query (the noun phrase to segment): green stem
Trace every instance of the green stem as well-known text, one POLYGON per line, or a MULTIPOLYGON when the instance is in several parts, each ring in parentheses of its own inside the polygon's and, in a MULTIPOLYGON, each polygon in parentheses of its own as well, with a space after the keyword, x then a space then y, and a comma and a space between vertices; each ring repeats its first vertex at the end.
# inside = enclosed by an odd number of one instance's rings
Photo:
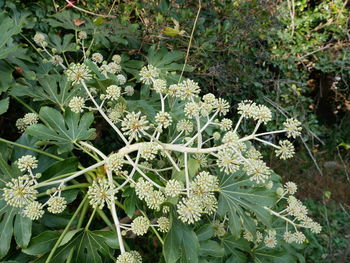
POLYGON ((77 228, 81 228, 81 227, 83 224, 87 211, 88 211, 89 203, 88 201, 85 201, 85 203, 80 216, 79 215, 79 219, 77 224, 77 228))
MULTIPOLYGON (((62 191, 63 191, 79 188, 86 188, 90 186, 90 184, 88 183, 80 183, 82 184, 77 184, 73 185, 65 186, 62 191)), ((38 194, 37 196, 38 198, 47 195, 44 191, 43 193, 38 194)))
MULTIPOLYGON (((77 225, 77 229, 81 228, 84 219, 87 211, 88 206, 88 202, 86 200, 85 203, 77 225)), ((74 253, 74 249, 73 247, 70 251, 70 252, 67 258, 66 263, 70 263, 73 257, 74 253)))
POLYGON ((112 223, 103 211, 99 209, 97 209, 97 212, 98 214, 110 229, 113 231, 115 230, 115 228, 112 223))
MULTIPOLYGON (((151 226, 151 228, 156 235, 159 240, 160 241, 162 245, 164 245, 164 241, 163 240, 159 233, 154 226, 151 226)), ((143 216, 147 218, 147 217, 146 213, 141 210, 139 211, 141 212, 143 216)))
POLYGON ((93 211, 93 212, 90 217, 88 222, 85 227, 85 231, 88 231, 90 225, 92 221, 92 219, 93 219, 97 209, 96 207, 93 211))
POLYGON ((1 138, 0 137, 0 142, 3 142, 9 144, 26 149, 31 150, 33 151, 47 156, 60 161, 61 161, 65 160, 62 158, 38 149, 28 146, 17 143, 1 138))
POLYGON ((48 257, 45 262, 45 263, 49 263, 52 259, 54 255, 54 254, 62 241, 64 237, 67 233, 74 220, 77 216, 80 211, 85 204, 87 199, 87 197, 86 195, 78 207, 75 212, 66 226, 64 230, 55 244, 48 257))
POLYGON ((11 95, 12 97, 25 107, 30 111, 33 113, 37 113, 36 114, 38 113, 31 107, 21 99, 16 96, 12 95, 11 95))

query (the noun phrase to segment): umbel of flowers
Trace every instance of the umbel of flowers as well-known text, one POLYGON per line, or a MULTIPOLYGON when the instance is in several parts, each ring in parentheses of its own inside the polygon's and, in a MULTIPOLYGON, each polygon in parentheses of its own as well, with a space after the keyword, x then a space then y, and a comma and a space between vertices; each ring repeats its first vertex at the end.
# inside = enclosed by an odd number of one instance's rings
MULTIPOLYGON (((23 209, 24 215, 35 221, 43 216, 45 207, 49 213, 61 213, 66 207, 68 202, 60 195, 69 181, 103 165, 107 175, 93 180, 87 192, 87 196, 91 205, 95 209, 108 208, 113 218, 121 252, 116 263, 143 262, 138 251, 126 251, 123 242, 123 234, 129 231, 138 236, 145 235, 151 226, 164 233, 172 229, 169 214, 171 205, 179 220, 186 224, 194 224, 204 218, 211 218, 217 238, 224 236, 227 229, 227 217, 222 223, 216 219, 220 189, 218 172, 230 175, 240 170, 244 171, 252 183, 250 187, 260 187, 273 188, 275 183, 271 179, 272 171, 266 164, 257 148, 257 144, 272 147, 279 158, 285 160, 292 157, 294 153, 294 146, 289 140, 283 139, 276 144, 264 138, 273 134, 284 134, 289 139, 294 139, 301 134, 301 123, 294 118, 286 119, 281 130, 258 132, 262 126, 272 120, 272 114, 269 108, 251 101, 244 101, 238 104, 237 113, 239 117, 236 124, 225 117, 231 108, 228 102, 211 94, 200 95, 200 88, 196 82, 188 79, 181 79, 176 83, 168 84, 162 71, 150 64, 142 68, 139 74, 139 81, 159 98, 159 111, 153 116, 148 116, 127 106, 125 102, 135 92, 133 87, 127 84, 127 77, 122 75, 121 56, 115 54, 109 63, 100 53, 89 54, 83 42, 88 40, 85 31, 78 34, 85 61, 90 59, 106 79, 115 74, 118 83, 109 86, 102 90, 90 87, 88 83, 97 77, 85 63, 74 63, 65 66, 59 55, 51 54, 47 49, 48 44, 43 34, 37 33, 33 39, 49 56, 50 62, 62 68, 68 79, 77 89, 81 89, 85 95, 76 96, 71 99, 67 106, 72 112, 79 113, 91 111, 101 115, 124 143, 124 146, 110 154, 105 154, 90 143, 82 141, 78 142, 80 146, 98 156, 100 161, 74 174, 52 181, 40 181, 40 175, 32 172, 40 165, 34 156, 26 155, 17 160, 17 166, 25 174, 9 182, 3 190, 3 197, 9 205, 23 209), (120 223, 116 207, 119 191, 130 186, 134 189, 137 196, 149 210, 157 212, 158 218, 148 218, 147 211, 141 216, 135 217, 130 224, 120 223), (48 186, 55 186, 47 191, 49 198, 44 204, 37 200, 40 188, 48 186), (255 126, 249 134, 240 134, 240 125, 245 121, 255 122, 255 126), (197 160, 201 166, 194 176, 190 171, 189 158, 197 160), (175 103, 182 106, 177 111, 182 113, 181 117, 174 118, 171 110, 175 103), (157 180, 148 176, 149 171, 158 176, 157 180)), ((286 243, 302 243, 306 239, 301 229, 306 228, 317 234, 321 231, 321 226, 308 217, 307 209, 294 195, 298 187, 294 183, 289 182, 276 190, 277 201, 274 207, 264 207, 269 213, 285 222, 285 231, 282 237, 286 243), (280 211, 275 211, 279 202, 285 202, 286 208, 280 211)), ((250 233, 247 229, 242 232, 243 238, 257 244, 263 242, 267 248, 274 248, 278 244, 276 230, 267 228, 265 232, 250 233)), ((28 127, 38 122, 38 115, 26 115, 16 123, 22 133, 28 127)))

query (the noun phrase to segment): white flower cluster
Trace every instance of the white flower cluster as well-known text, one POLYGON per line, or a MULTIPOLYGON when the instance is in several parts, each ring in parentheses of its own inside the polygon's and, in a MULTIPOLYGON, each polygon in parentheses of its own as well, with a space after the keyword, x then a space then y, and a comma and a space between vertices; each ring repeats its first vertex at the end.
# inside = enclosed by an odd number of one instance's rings
POLYGON ((192 182, 190 195, 181 199, 177 206, 177 211, 180 220, 186 223, 190 224, 200 220, 202 214, 207 214, 212 215, 217 209, 217 200, 214 194, 214 192, 219 190, 219 183, 217 177, 212 175, 207 172, 200 172, 195 178, 192 182))
POLYGON ((3 197, 6 202, 10 205, 16 207, 24 207, 35 200, 38 193, 36 189, 33 187, 35 183, 35 181, 27 175, 26 175, 19 177, 11 180, 11 181, 6 184, 6 186, 3 190, 3 197))
POLYGON ((26 113, 23 118, 19 118, 16 122, 16 126, 19 131, 24 132, 26 128, 37 123, 39 119, 38 115, 35 113, 26 113))
POLYGON ((103 178, 104 179, 99 179, 95 181, 93 181, 93 183, 88 189, 87 195, 90 200, 90 204, 95 208, 97 207, 101 209, 107 204, 108 208, 109 206, 110 208, 115 200, 115 196, 117 192, 117 191, 114 185, 110 184, 107 180, 103 178))
POLYGON ((142 263, 142 259, 140 254, 136 251, 131 251, 129 252, 125 252, 118 256, 116 263, 142 263))
POLYGON ((23 172, 29 170, 27 171, 35 169, 38 167, 38 161, 35 156, 29 155, 25 155, 18 159, 17 164, 18 168, 23 172))
POLYGON ((92 77, 92 75, 90 69, 84 64, 75 63, 71 63, 66 71, 66 73, 68 81, 71 81, 73 85, 78 84, 82 81, 86 81, 91 79, 92 77))
POLYGON ((141 236, 147 233, 148 229, 150 226, 150 222, 147 218, 143 216, 138 216, 140 217, 135 218, 131 224, 131 231, 135 233, 136 235, 141 236))

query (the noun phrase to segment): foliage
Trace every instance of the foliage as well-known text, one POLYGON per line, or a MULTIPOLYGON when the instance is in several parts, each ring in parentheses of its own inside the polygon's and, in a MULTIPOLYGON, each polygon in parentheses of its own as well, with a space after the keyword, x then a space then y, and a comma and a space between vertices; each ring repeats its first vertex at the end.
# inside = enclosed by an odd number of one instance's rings
MULTIPOLYGON (((139 262, 137 254, 127 254, 138 250, 145 262, 300 262, 319 257, 322 249, 318 241, 319 226, 311 224, 307 217, 294 221, 293 212, 285 212, 285 207, 294 205, 306 217, 306 207, 293 199, 294 185, 282 184, 282 179, 265 165, 258 151, 266 151, 257 142, 269 145, 286 158, 294 153, 294 146, 282 147, 285 136, 295 138, 284 122, 284 117, 297 116, 303 121, 303 140, 312 143, 314 138, 328 137, 326 128, 317 122, 320 115, 310 93, 310 80, 318 74, 340 78, 332 82, 332 91, 336 90, 339 120, 345 120, 348 93, 342 89, 348 78, 346 57, 348 53, 346 31, 348 10, 338 0, 311 4, 305 0, 281 2, 253 1, 203 1, 188 58, 186 53, 198 5, 190 1, 131 1, 120 3, 113 9, 114 19, 95 17, 91 19, 85 14, 67 6, 62 9, 48 1, 37 2, 5 1, 1 37, 0 70, 5 77, 0 80, 0 115, 17 106, 16 101, 20 102, 28 113, 15 122, 22 135, 10 134, 15 143, 0 139, 4 144, 0 145, 1 190, 0 231, 0 257, 7 262, 120 262, 123 255, 139 262), (28 186, 41 190, 35 195, 45 212, 9 206, 5 193, 12 178, 26 181, 25 174, 30 178, 28 186), (270 110, 260 104, 241 103, 239 107, 252 107, 247 116, 232 106, 245 98, 274 106, 272 121, 270 110), (211 181, 211 188, 202 195, 194 192, 201 177, 211 181), (35 158, 24 173, 19 170, 23 155, 35 158), (174 181, 182 185, 176 194, 166 194, 167 184, 174 181), (62 202, 56 207, 61 213, 53 213, 49 204, 57 196, 62 202), (181 214, 181 207, 198 206, 199 216, 191 210, 181 214), (239 162, 225 168, 222 155, 239 162), (179 129, 178 124, 186 119, 193 129, 179 129), (290 17, 288 3, 295 3, 295 15, 290 17), (295 234, 292 239, 283 237, 288 230, 295 234), (311 228, 306 238, 299 229, 311 228), (150 191, 140 178, 153 185, 150 191), (306 249, 306 245, 317 253, 313 255, 306 249), (160 218, 165 218, 166 227, 161 225, 160 218), (165 87, 155 80, 166 80, 165 87), (145 230, 146 237, 137 236, 145 230), (159 246, 156 254, 149 252, 159 246), (325 51, 315 52, 315 46, 325 51), (203 97, 213 91, 213 97, 203 97), (211 202, 205 207, 203 199, 211 202), (136 226, 142 216, 143 224, 136 226)), ((86 1, 76 4, 90 11, 106 14, 110 11, 110 1, 86 1)), ((336 144, 344 141, 346 131, 337 133, 336 144)), ((291 130, 299 135, 298 125, 291 130)))

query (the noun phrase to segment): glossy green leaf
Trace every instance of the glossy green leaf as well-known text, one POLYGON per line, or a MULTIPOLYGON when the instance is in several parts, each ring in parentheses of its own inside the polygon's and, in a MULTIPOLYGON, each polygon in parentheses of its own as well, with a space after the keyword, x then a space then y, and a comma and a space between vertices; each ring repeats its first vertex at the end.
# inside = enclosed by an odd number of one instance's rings
POLYGON ((39 113, 40 118, 48 124, 48 126, 41 124, 32 125, 26 129, 27 133, 41 140, 48 141, 59 146, 58 152, 60 153, 72 150, 73 148, 73 143, 77 142, 81 140, 88 140, 92 138, 95 131, 95 129, 91 129, 89 128, 93 121, 93 113, 86 113, 80 118, 79 114, 74 113, 70 111, 67 111, 66 115, 62 116, 58 111, 52 108, 48 107, 42 107, 39 113))
POLYGON ((32 220, 19 214, 17 214, 14 223, 14 235, 16 242, 19 246, 23 248, 27 246, 29 243, 31 237, 32 231, 32 220))

